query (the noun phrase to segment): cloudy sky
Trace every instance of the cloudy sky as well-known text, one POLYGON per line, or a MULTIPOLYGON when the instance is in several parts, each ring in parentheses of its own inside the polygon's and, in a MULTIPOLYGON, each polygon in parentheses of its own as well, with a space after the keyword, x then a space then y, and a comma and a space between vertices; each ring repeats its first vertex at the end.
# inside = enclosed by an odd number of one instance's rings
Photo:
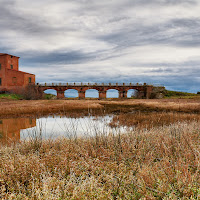
POLYGON ((37 82, 133 82, 144 82, 165 85, 167 89, 194 92, 200 91, 200 0, 83 0, 0 0, 0 52, 16 55, 20 57, 20 70, 36 74, 37 82))

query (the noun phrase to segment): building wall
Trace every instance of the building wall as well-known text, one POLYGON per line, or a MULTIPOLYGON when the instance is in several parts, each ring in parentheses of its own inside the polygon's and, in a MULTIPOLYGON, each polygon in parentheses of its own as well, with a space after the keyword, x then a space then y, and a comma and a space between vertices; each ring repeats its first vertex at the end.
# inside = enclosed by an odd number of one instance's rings
POLYGON ((19 68, 19 63, 18 65, 19 61, 19 57, 14 56, 10 55, 5 55, 6 59, 6 68, 9 69, 17 70, 18 72, 19 68), (14 68, 11 68, 11 64, 12 66, 14 68))
POLYGON ((24 86, 24 73, 22 73, 18 71, 7 69, 6 72, 7 81, 7 85, 6 85, 7 87, 14 86, 24 86))
POLYGON ((35 75, 26 73, 24 73, 24 86, 25 86, 31 83, 31 84, 35 84, 35 75), (31 82, 29 82, 29 78, 31 78, 31 82))
POLYGON ((1 85, 0 87, 3 86, 1 87, 6 86, 6 80, 5 76, 6 66, 6 58, 4 56, 0 56, 0 61, 1 67, 0 71, 1 85))
POLYGON ((0 75, 1 80, 0 91, 10 91, 20 93, 20 89, 23 93, 24 88, 28 85, 31 84, 35 84, 35 75, 20 71, 19 70, 19 64, 18 66, 19 57, 3 54, 4 55, 0 55, 0 62, 1 66, 0 75), (31 79, 31 83, 30 81, 31 79))

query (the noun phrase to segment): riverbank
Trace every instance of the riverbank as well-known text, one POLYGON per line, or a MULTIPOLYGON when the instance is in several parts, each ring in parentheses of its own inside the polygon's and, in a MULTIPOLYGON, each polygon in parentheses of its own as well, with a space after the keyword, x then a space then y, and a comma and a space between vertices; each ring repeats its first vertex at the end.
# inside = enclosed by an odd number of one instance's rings
POLYGON ((129 99, 127 100, 120 100, 122 101, 116 100, 12 100, 0 101, 0 117, 18 116, 25 115, 43 115, 57 113, 67 113, 75 111, 76 113, 80 113, 84 114, 91 113, 91 111, 95 111, 110 113, 125 113, 134 112, 135 110, 146 111, 171 111, 175 112, 196 113, 200 112, 200 99, 158 99, 154 100, 150 99, 149 100, 143 99, 129 99))

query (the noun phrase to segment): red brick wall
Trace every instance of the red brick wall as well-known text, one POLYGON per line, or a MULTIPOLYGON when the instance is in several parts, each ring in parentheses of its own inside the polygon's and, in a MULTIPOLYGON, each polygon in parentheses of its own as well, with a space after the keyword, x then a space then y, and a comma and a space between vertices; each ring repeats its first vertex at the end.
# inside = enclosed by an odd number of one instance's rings
POLYGON ((19 68, 18 63, 19 58, 17 57, 5 54, 6 55, 0 55, 0 63, 1 65, 0 76, 2 84, 0 87, 0 91, 3 90, 17 91, 18 93, 26 87, 29 83, 29 78, 31 78, 31 83, 34 84, 35 84, 35 75, 19 71, 18 72, 19 68), (11 64, 13 67, 13 69, 11 69, 11 64))
POLYGON ((2 85, 0 87, 3 86, 1 87, 6 86, 5 72, 6 70, 5 71, 6 65, 6 60, 5 56, 0 56, 0 60, 1 68, 0 73, 0 77, 2 80, 2 85))
POLYGON ((18 71, 7 69, 9 70, 6 70, 7 87, 12 86, 24 86, 24 73, 18 71), (15 76, 16 80, 14 81, 13 79, 15 76))
POLYGON ((31 83, 35 84, 35 75, 26 73, 24 75, 24 86, 28 85, 29 83, 29 78, 31 78, 31 83))
POLYGON ((13 66, 13 70, 19 70, 19 66, 18 65, 19 58, 14 56, 8 55, 6 55, 6 63, 7 61, 6 67, 7 69, 11 69, 11 64, 13 66))
POLYGON ((35 84, 35 75, 30 74, 19 71, 12 70, 8 69, 7 71, 6 69, 7 83, 6 88, 11 91, 18 93, 23 92, 23 90, 29 83, 29 78, 31 78, 31 83, 34 84, 35 84))

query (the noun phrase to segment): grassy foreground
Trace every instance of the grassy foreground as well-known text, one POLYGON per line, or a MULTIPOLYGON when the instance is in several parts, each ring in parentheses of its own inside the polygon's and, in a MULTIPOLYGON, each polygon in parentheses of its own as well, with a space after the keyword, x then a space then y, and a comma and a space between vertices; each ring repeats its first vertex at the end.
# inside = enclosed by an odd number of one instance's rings
POLYGON ((0 147, 0 153, 1 157, 0 164, 0 198, 3 199, 86 199, 200 199, 200 136, 199 121, 194 121, 190 123, 183 122, 151 129, 136 129, 124 135, 100 135, 93 138, 83 139, 68 139, 64 138, 53 141, 41 141, 39 140, 27 141, 8 147, 0 147))

